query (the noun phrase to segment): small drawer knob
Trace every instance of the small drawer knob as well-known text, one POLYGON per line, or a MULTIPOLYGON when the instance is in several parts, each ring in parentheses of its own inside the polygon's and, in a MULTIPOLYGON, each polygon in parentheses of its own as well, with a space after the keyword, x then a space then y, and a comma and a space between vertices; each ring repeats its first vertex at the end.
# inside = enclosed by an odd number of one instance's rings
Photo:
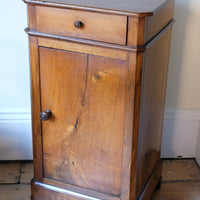
POLYGON ((46 110, 40 113, 40 119, 44 121, 45 121, 49 120, 52 116, 52 114, 50 110, 46 110))
POLYGON ((74 24, 75 28, 79 29, 80 28, 84 25, 83 24, 81 21, 78 21, 74 22, 74 24))

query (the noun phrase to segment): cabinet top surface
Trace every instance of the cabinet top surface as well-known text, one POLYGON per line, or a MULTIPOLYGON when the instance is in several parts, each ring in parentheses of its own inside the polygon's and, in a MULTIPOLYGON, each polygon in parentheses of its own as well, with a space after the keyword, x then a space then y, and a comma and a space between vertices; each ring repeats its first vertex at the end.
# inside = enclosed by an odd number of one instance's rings
POLYGON ((165 3, 169 2, 171 0, 44 0, 23 0, 28 3, 29 2, 46 4, 51 3, 58 4, 62 4, 69 7, 83 7, 109 10, 128 13, 139 14, 145 14, 150 15, 157 11, 159 8, 165 5, 165 3))

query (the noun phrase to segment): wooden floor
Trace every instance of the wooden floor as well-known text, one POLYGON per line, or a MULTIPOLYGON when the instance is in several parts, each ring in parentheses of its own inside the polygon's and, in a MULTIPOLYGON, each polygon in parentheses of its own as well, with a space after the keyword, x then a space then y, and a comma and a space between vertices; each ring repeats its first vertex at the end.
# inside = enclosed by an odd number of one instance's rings
MULTIPOLYGON (((151 200, 200 200, 200 170, 196 163, 192 158, 188 160, 174 160, 172 161, 168 160, 164 160, 163 169, 163 182, 160 190, 157 190, 151 200)), ((0 200, 30 200, 30 181, 33 176, 33 167, 31 163, 12 163, 14 164, 6 163, 0 163, 0 200)))
POLYGON ((192 160, 175 160, 171 161, 169 160, 165 160, 163 166, 163 174, 162 172, 163 182, 160 190, 155 191, 155 193, 152 199, 153 200, 200 200, 200 169, 197 164, 195 160, 191 159, 192 160))

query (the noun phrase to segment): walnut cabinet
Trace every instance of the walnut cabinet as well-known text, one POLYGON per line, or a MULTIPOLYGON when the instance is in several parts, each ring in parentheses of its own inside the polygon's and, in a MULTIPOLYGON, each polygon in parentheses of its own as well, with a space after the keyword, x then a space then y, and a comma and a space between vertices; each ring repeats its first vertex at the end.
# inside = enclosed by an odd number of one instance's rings
POLYGON ((32 192, 31 199, 36 200, 79 200, 83 199, 90 200, 149 200, 160 180, 162 167, 160 156, 162 133, 170 44, 172 26, 174 22, 173 17, 174 0, 168 0, 131 0, 104 0, 100 1, 94 0, 78 1, 66 0, 25 0, 28 6, 28 13, 29 25, 26 31, 29 36, 32 92, 32 119, 34 163, 34 177, 32 181, 32 192))

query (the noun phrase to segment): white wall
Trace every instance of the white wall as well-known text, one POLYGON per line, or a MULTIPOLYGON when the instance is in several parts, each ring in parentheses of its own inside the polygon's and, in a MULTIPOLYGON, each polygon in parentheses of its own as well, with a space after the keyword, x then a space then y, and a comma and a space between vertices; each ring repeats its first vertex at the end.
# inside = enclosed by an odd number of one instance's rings
MULTIPOLYGON (((175 157, 180 155, 184 157, 196 157, 200 159, 200 96, 200 80, 199 76, 200 72, 200 53, 199 49, 200 39, 200 27, 199 23, 200 15, 200 0, 175 0, 175 16, 176 22, 173 31, 171 54, 166 104, 166 113, 164 127, 162 154, 163 157, 175 157)), ((12 3, 9 1, 1 1, 1 7, 0 22, 1 26, 0 37, 0 56, 1 60, 0 65, 0 160, 5 159, 32 159, 30 115, 29 69, 28 54, 28 43, 27 36, 23 30, 27 25, 26 7, 22 0, 13 0, 12 3)))
POLYGON ((197 145, 196 152, 196 159, 200 167, 200 125, 199 127, 199 133, 197 145))
POLYGON ((2 1, 0 6, 1 10, 0 17, 0 23, 1 27, 0 36, 0 160, 23 159, 31 159, 32 157, 30 114, 30 96, 29 71, 28 48, 28 42, 26 33, 23 31, 27 24, 26 7, 22 0, 13 0, 11 1, 2 1))
POLYGON ((176 23, 174 26, 173 31, 171 53, 168 81, 166 104, 166 115, 164 125, 162 155, 164 157, 175 157, 179 156, 188 157, 199 157, 200 151, 196 151, 197 146, 200 146, 200 95, 200 54, 199 46, 200 42, 200 1, 198 0, 175 0, 175 15, 176 23), (199 152, 198 156, 196 152, 199 152))
POLYGON ((199 65, 200 61, 200 52, 199 48, 200 42, 200 0, 175 0, 175 9, 174 18, 176 19, 176 23, 173 28, 173 32, 171 54, 169 72, 168 84, 166 104, 166 110, 194 109, 200 109, 200 77, 199 79, 200 69, 199 65))
POLYGON ((181 156, 181 157, 192 158, 196 157, 198 151, 200 154, 199 136, 200 138, 200 110, 176 110, 174 111, 166 111, 165 113, 165 117, 163 131, 163 138, 162 151, 161 156, 164 158, 175 158, 181 156), (199 144, 199 150, 196 149, 199 144))

